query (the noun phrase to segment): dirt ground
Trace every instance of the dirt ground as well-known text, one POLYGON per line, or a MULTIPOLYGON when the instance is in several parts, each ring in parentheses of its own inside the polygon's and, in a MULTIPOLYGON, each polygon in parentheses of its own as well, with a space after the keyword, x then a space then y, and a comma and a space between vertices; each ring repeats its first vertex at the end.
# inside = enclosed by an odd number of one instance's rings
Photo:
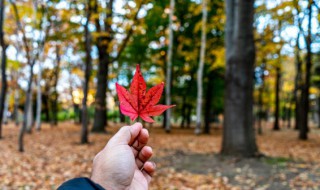
MULTIPOLYGON (((179 189, 185 190, 192 189, 308 189, 320 189, 320 130, 315 128, 311 130, 309 141, 298 141, 297 136, 297 131, 286 129, 274 132, 266 126, 263 136, 257 136, 257 140, 260 151, 267 156, 257 159, 243 159, 218 155, 221 144, 221 129, 214 129, 210 135, 195 136, 192 129, 173 129, 172 134, 167 134, 159 127, 148 127, 150 134, 150 144, 153 148, 154 152, 153 160, 157 163, 157 171, 151 184, 151 189, 156 190, 168 189, 172 190, 179 189)), ((63 181, 80 176, 90 177, 92 160, 95 154, 104 146, 107 141, 118 129, 120 125, 108 128, 108 134, 90 134, 90 145, 79 145, 80 137, 80 127, 70 123, 61 123, 57 128, 44 124, 42 132, 34 132, 25 136, 25 152, 20 154, 17 150, 18 134, 18 128, 10 124, 5 126, 3 132, 4 138, 0 140, 0 189, 56 189, 63 181)))

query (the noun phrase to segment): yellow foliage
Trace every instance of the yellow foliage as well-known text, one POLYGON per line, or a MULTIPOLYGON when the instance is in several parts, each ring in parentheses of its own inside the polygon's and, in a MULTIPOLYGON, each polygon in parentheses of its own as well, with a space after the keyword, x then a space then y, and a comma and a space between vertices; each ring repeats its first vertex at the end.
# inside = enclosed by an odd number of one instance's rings
POLYGON ((225 65, 225 48, 218 48, 220 49, 215 49, 211 50, 211 52, 210 53, 214 55, 215 55, 216 59, 215 60, 212 64, 210 68, 213 69, 220 67, 224 67, 225 65))

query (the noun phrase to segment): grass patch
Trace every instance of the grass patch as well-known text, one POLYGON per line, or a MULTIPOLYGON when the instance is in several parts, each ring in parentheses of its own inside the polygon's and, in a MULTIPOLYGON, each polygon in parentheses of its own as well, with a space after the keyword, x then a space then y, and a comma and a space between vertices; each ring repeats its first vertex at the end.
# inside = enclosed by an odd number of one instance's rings
POLYGON ((271 165, 283 166, 284 167, 286 166, 288 162, 293 162, 293 160, 289 158, 281 157, 266 157, 262 159, 263 162, 268 164, 271 165))

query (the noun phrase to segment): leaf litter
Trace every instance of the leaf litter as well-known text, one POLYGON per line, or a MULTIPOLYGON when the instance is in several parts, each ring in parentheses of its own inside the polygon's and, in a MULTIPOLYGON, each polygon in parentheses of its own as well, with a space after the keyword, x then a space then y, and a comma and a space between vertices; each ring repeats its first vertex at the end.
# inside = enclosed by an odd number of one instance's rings
MULTIPOLYGON (((174 128, 172 134, 166 134, 161 127, 153 125, 153 127, 148 127, 151 139, 149 143, 153 147, 154 153, 153 159, 157 164, 157 169, 150 188, 154 190, 171 189, 180 189, 184 190, 193 189, 309 189, 318 189, 320 185, 320 132, 313 128, 308 141, 298 141, 297 132, 292 130, 283 130, 278 132, 266 131, 264 135, 256 137, 261 152, 268 157, 257 159, 244 159, 218 155, 221 144, 221 130, 213 130, 211 135, 194 136, 193 130, 174 128)), ((90 177, 92 160, 97 152, 102 149, 107 141, 118 129, 120 125, 109 123, 112 127, 108 128, 109 134, 90 134, 90 145, 78 145, 80 127, 70 122, 62 123, 57 127, 51 127, 45 123, 41 132, 35 132, 25 137, 25 152, 20 154, 17 150, 17 135, 19 129, 12 124, 4 126, 3 134, 4 138, 0 142, 0 189, 56 189, 62 182, 75 177, 90 177)))

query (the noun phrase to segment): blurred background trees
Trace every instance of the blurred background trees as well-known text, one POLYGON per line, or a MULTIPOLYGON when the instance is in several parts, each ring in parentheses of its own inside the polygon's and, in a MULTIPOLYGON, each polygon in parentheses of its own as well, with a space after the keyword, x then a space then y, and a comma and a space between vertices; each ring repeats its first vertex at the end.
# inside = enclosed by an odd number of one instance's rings
POLYGON ((81 143, 88 143, 88 132, 104 132, 115 123, 130 123, 129 119, 120 114, 115 89, 115 82, 128 87, 133 75, 136 64, 140 65, 149 87, 162 82, 166 82, 166 89, 161 102, 177 105, 172 111, 155 118, 157 122, 156 126, 163 126, 168 133, 176 127, 187 128, 197 127, 196 134, 212 132, 212 129, 224 128, 223 153, 253 155, 259 151, 255 144, 255 131, 261 135, 269 122, 276 131, 286 126, 298 129, 300 139, 307 139, 312 126, 319 126, 320 120, 319 62, 320 58, 319 13, 320 3, 314 0, 244 1, 226 0, 169 0, 162 1, 144 0, 85 0, 78 1, 62 0, 58 1, 34 0, 23 1, 13 0, 2 0, 0 10, 1 78, 0 111, 0 126, 5 123, 7 116, 21 127, 19 138, 19 150, 24 151, 23 138, 25 133, 41 129, 41 123, 46 122, 54 126, 63 121, 71 120, 78 124, 82 123, 81 143))

